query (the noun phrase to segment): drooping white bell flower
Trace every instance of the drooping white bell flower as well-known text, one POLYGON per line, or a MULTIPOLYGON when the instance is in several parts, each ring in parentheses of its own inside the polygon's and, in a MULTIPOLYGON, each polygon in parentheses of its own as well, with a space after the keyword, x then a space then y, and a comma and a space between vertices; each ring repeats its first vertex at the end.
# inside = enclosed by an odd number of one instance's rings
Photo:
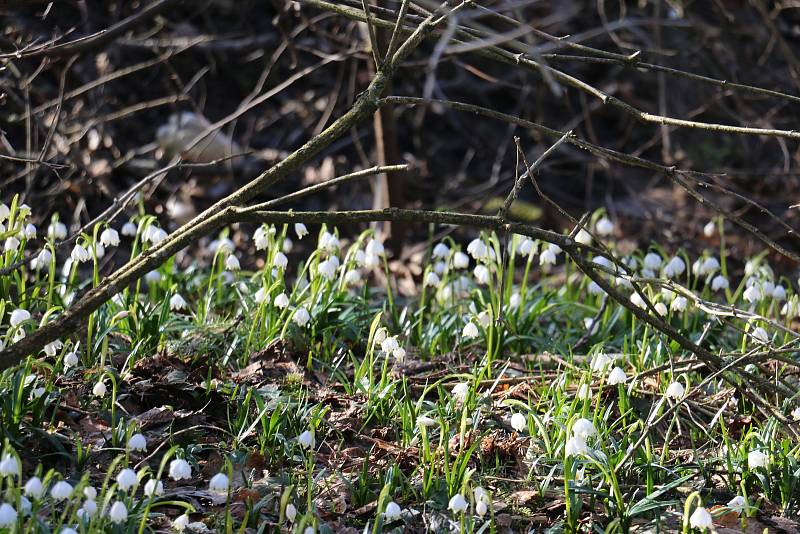
POLYGON ((753 470, 759 468, 767 468, 769 463, 769 457, 766 453, 756 450, 749 452, 747 458, 749 470, 753 470))
POLYGON ((136 433, 131 436, 127 443, 127 450, 145 452, 147 448, 147 444, 146 439, 141 433, 136 433))
POLYGON ((573 435, 578 437, 585 441, 593 437, 597 434, 597 430, 591 421, 585 418, 578 418, 573 424, 572 429, 573 435))
POLYGON ((479 337, 479 330, 477 326, 471 321, 464 326, 462 333, 462 337, 465 339, 471 339, 479 337))
POLYGON ((180 311, 186 309, 188 305, 184 298, 178 293, 176 293, 169 299, 169 306, 171 310, 176 311, 180 311))
POLYGON ((305 327, 309 323, 310 319, 310 315, 308 311, 305 307, 300 307, 295 310, 292 319, 297 325, 301 327, 305 327))
POLYGON ((401 517, 402 511, 401 507, 393 501, 390 501, 386 506, 383 514, 384 518, 387 522, 391 522, 401 517))
POLYGON ((703 507, 699 507, 694 510, 689 520, 691 528, 704 529, 710 528, 713 524, 713 519, 710 513, 703 507))
POLYGON ((298 442, 300 446, 306 449, 313 449, 315 445, 315 437, 312 431, 306 429, 298 438, 298 442))
POLYGON ((210 479, 209 486, 210 491, 227 492, 229 485, 229 481, 227 476, 223 473, 218 473, 210 479))
POLYGON ((186 460, 182 459, 175 459, 170 462, 169 467, 169 475, 173 480, 177 481, 183 479, 187 479, 191 478, 191 466, 186 460))
POLYGON ((524 431, 527 427, 527 418, 521 413, 514 413, 511 417, 510 422, 511 426, 515 431, 520 432, 524 431))
POLYGON ((597 233, 602 236, 609 236, 613 234, 615 230, 615 225, 608 217, 603 217, 596 222, 595 229, 597 233))
POLYGON ((468 507, 468 503, 462 494, 455 494, 449 501, 448 505, 448 509, 455 514, 459 514, 465 512, 468 507))
POLYGON ((127 491, 132 488, 138 485, 138 481, 137 477, 136 472, 129 468, 124 469, 117 475, 116 480, 119 488, 123 491, 127 491))
POLYGON ((626 383, 628 378, 624 371, 621 367, 615 367, 608 375, 607 383, 612 386, 614 385, 626 383))
POLYGON ((109 511, 109 517, 112 522, 116 524, 120 524, 126 521, 128 516, 128 512, 126 507, 124 503, 120 501, 115 501, 112 505, 109 511))
POLYGON ((294 229, 298 239, 302 240, 304 236, 308 235, 310 233, 304 223, 295 223, 294 225, 294 229))
POLYGON ((73 486, 65 481, 60 481, 55 483, 51 489, 50 494, 53 499, 57 501, 68 499, 71 495, 73 491, 73 486))
POLYGON ((101 233, 100 237, 100 241, 104 246, 109 247, 118 246, 120 243, 120 238, 118 233, 115 229, 108 227, 101 233))

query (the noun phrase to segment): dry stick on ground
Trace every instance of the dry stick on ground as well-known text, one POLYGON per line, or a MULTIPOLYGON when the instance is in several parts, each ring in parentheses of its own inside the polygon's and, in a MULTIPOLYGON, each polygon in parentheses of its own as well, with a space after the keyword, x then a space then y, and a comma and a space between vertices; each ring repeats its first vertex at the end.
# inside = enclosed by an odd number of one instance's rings
POLYGON ((372 115, 379 107, 379 100, 386 85, 401 62, 424 40, 425 36, 452 13, 464 7, 465 1, 446 11, 442 9, 424 20, 402 44, 391 58, 387 58, 367 88, 350 109, 321 133, 311 139, 285 159, 269 169, 227 197, 219 201, 180 228, 157 246, 149 249, 114 273, 105 278, 102 283, 88 292, 69 309, 53 321, 42 326, 21 340, 0 352, 0 371, 15 365, 27 356, 38 353, 44 345, 74 331, 82 321, 106 302, 133 282, 159 266, 170 257, 196 240, 225 225, 233 214, 235 206, 241 206, 299 168, 326 147, 350 130, 353 126, 372 115))

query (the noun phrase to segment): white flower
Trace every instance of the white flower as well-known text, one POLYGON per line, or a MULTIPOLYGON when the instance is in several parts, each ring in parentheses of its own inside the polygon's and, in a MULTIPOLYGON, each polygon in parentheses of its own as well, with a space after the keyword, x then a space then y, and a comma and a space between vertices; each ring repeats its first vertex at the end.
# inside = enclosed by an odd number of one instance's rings
POLYGON ((136 235, 137 231, 137 225, 130 221, 129 221, 122 225, 121 232, 122 235, 132 237, 136 235))
POLYGON ((309 234, 309 232, 305 224, 301 223, 295 223, 294 225, 294 229, 298 239, 302 240, 303 237, 309 234))
POLYGON ((469 263, 469 257, 465 254, 459 251, 454 254, 453 259, 453 265, 455 269, 463 269, 468 267, 469 263))
POLYGON ((577 394, 577 398, 581 400, 586 400, 591 398, 592 393, 590 387, 585 383, 579 387, 577 394))
POLYGON ((42 481, 37 477, 31 477, 26 483, 24 487, 24 491, 25 495, 34 499, 40 499, 44 493, 44 487, 42 481))
POLYGON ((721 275, 718 275, 713 278, 711 285, 712 290, 716 292, 720 290, 728 289, 729 285, 729 282, 727 278, 721 275))
POLYGON ((78 534, 78 533, 75 529, 68 527, 64 527, 60 530, 59 534, 78 534))
POLYGON ((609 373, 607 381, 609 385, 614 386, 612 385, 622 384, 626 383, 627 377, 623 369, 619 367, 616 367, 609 373))
POLYGON ((20 242, 16 237, 11 236, 6 239, 4 246, 4 251, 8 252, 11 251, 15 251, 19 248, 20 242))
POLYGON ((434 272, 429 272, 426 276, 424 280, 423 285, 427 287, 434 287, 439 285, 440 279, 438 275, 434 272))
POLYGON ((350 269, 345 273, 344 277, 344 281, 345 285, 350 286, 355 286, 361 283, 362 280, 361 273, 358 269, 350 269))
POLYGON ((209 489, 212 491, 223 492, 227 492, 229 485, 229 481, 227 476, 223 473, 218 473, 212 477, 209 483, 209 489))
POLYGON ((183 479, 187 479, 191 478, 191 467, 189 463, 184 459, 175 459, 170 462, 169 467, 169 477, 176 481, 183 479))
POLYGON ((339 247, 339 241, 337 237, 325 231, 320 238, 319 243, 319 248, 332 252, 338 251, 339 247))
POLYGON ((662 271, 667 278, 673 278, 682 274, 685 270, 685 263, 680 257, 674 256, 676 257, 671 258, 662 271))
POLYGON ((425 428, 433 426, 437 424, 436 420, 430 417, 426 416, 419 416, 416 421, 417 427, 421 428, 425 427, 425 428))
POLYGON ((92 391, 94 396, 100 398, 104 397, 107 392, 107 388, 102 380, 97 382, 94 386, 92 391))
POLYGON ((146 439, 141 433, 136 433, 131 436, 127 443, 127 449, 129 450, 145 452, 147 448, 147 444, 146 439))
POLYGON ((778 302, 782 301, 786 299, 786 289, 781 285, 776 285, 772 292, 772 296, 774 300, 778 302))
POLYGON ((120 471, 116 478, 118 486, 121 490, 126 491, 136 486, 138 483, 136 472, 131 469, 127 468, 120 471))
POLYGON ((64 357, 64 368, 68 368, 76 366, 79 362, 78 355, 74 352, 68 352, 64 357))
POLYGON ((56 222, 49 225, 47 235, 53 239, 62 240, 66 238, 68 231, 66 225, 60 222, 56 222))
POLYGON ((642 308, 646 308, 646 304, 644 300, 641 295, 637 292, 633 292, 630 297, 629 299, 631 303, 638 307, 642 308))
POLYGON ((169 305, 170 309, 174 311, 178 311, 186 309, 187 303, 183 297, 179 293, 175 293, 169 300, 169 305))
POLYGON ((120 501, 115 501, 111 507, 109 513, 109 517, 113 523, 118 524, 125 522, 127 520, 128 514, 127 509, 124 503, 120 501))
POLYGON ((119 234, 115 229, 108 227, 101 233, 100 237, 100 241, 103 245, 107 247, 118 246, 120 242, 119 234))
POLYGON ((615 226, 613 222, 606 217, 604 217, 596 222, 595 229, 598 234, 602 236, 608 236, 613 234, 615 230, 615 226))
POLYGON ((599 353, 599 352, 594 355, 592 359, 591 366, 592 371, 597 372, 602 372, 612 363, 613 359, 605 353, 599 353))
POLYGON ((686 310, 688 306, 688 302, 686 298, 682 296, 676 296, 670 305, 670 309, 678 312, 682 312, 686 310))
POLYGON ((334 278, 337 267, 335 263, 330 260, 324 260, 318 264, 317 269, 318 274, 324 278, 330 280, 334 278))
POLYGON ((752 332, 752 337, 757 341, 763 344, 767 344, 769 342, 770 338, 767 332, 764 328, 760 327, 756 327, 752 332))
POLYGON ((384 516, 385 520, 389 522, 393 521, 401 517, 402 511, 401 507, 393 501, 391 501, 385 506, 384 516))
POLYGON ((700 270, 700 274, 707 275, 713 274, 715 272, 720 268, 720 262, 713 256, 706 259, 702 264, 700 270))
POLYGON ((41 270, 48 267, 52 259, 52 255, 49 249, 45 248, 40 251, 40 253, 31 261, 31 267, 35 270, 41 270))
POLYGON ((295 506, 291 503, 287 503, 285 510, 285 515, 287 519, 290 523, 293 523, 295 519, 297 514, 297 510, 295 506))
POLYGON ((470 242, 467 248, 467 252, 476 260, 480 260, 489 256, 488 248, 484 242, 479 238, 477 238, 470 242))
POLYGON ((579 418, 573 423, 572 430, 573 435, 578 437, 585 441, 597 434, 597 430, 596 429, 591 421, 585 418, 579 418))
POLYGON ((268 248, 269 244, 269 237, 267 232, 263 226, 259 226, 254 233, 253 239, 257 250, 264 250, 268 248))
POLYGON ((92 486, 88 486, 83 489, 83 495, 89 500, 90 500, 94 501, 97 497, 97 489, 92 486))
POLYGON ((713 520, 711 514, 703 507, 697 507, 690 517, 689 521, 692 528, 703 529, 707 529, 713 525, 713 520))
POLYGON ((163 483, 159 480, 153 479, 149 479, 145 484, 143 489, 144 495, 149 497, 160 496, 164 494, 164 488, 163 483))
POLYGON ((753 284, 746 288, 743 294, 745 300, 751 303, 755 303, 762 299, 761 290, 757 284, 753 284))
POLYGON ((0 476, 20 476, 20 465, 18 459, 14 456, 7 453, 2 455, 2 459, 0 461, 0 476))
POLYGON ((2 203, 0 203, 0 221, 2 221, 8 218, 10 214, 10 209, 6 204, 2 203))
POLYGON ((160 272, 156 270, 154 270, 147 273, 144 278, 148 284, 157 284, 161 282, 162 276, 160 272))
POLYGON ((714 221, 713 220, 706 223, 706 224, 703 228, 703 234, 707 237, 709 238, 713 236, 716 230, 716 225, 714 221))
POLYGON ((287 295, 283 292, 275 297, 274 302, 275 306, 279 308, 284 308, 288 307, 289 303, 289 299, 287 295))
POLYGON ((27 224, 24 229, 23 232, 24 237, 29 240, 31 239, 35 239, 37 235, 37 229, 35 225, 31 224, 27 224))
POLYGON ((520 254, 523 256, 529 256, 535 252, 536 248, 536 242, 528 238, 525 238, 520 244, 518 249, 520 254))
POLYGON ((466 398, 469 391, 469 384, 466 382, 462 382, 455 385, 452 390, 452 393, 457 402, 463 402, 466 398))
POLYGON ((521 413, 514 413, 511 417, 510 423, 512 427, 515 431, 520 432, 524 431, 527 427, 527 418, 521 413))
POLYGON ((747 501, 742 495, 738 495, 727 503, 727 507, 732 511, 738 514, 742 514, 745 510, 747 506, 747 501))
POLYGON ((667 306, 663 303, 661 302, 657 302, 654 306, 654 308, 658 315, 662 316, 666 316, 668 312, 667 306))
POLYGON ((383 255, 385 251, 383 244, 379 241, 375 239, 370 239, 365 247, 365 252, 369 257, 369 255, 378 256, 383 255))
POLYGON ((91 499, 88 499, 83 502, 82 509, 84 513, 85 513, 87 517, 93 517, 97 513, 98 507, 96 501, 91 499))
POLYGON ((12 505, 3 502, 0 506, 0 527, 11 527, 16 524, 17 518, 17 512, 12 505))
POLYGON ((52 357, 56 356, 59 350, 63 348, 63 344, 60 340, 56 340, 45 345, 44 349, 43 349, 46 355, 52 357))
POLYGON ((105 249, 104 246, 100 243, 94 243, 93 247, 89 248, 93 250, 94 256, 96 259, 100 259, 104 257, 105 253, 105 249))
POLYGON ((397 336, 387 336, 380 342, 381 350, 386 353, 389 353, 400 347, 397 336))
POLYGON ((485 265, 479 264, 474 269, 473 273, 475 277, 477 282, 482 285, 488 284, 490 277, 490 271, 485 265))
POLYGON ((760 467, 767 468, 769 463, 769 455, 760 451, 755 450, 749 452, 747 457, 748 465, 749 470, 753 470, 760 467))
POLYGON ((444 259, 448 257, 450 253, 449 247, 442 242, 436 244, 433 248, 432 253, 432 257, 435 258, 444 259))
POLYGON ((464 326, 462 331, 462 335, 464 339, 471 339, 479 337, 479 330, 477 326, 471 321, 464 326))
POLYGON ((578 232, 575 237, 575 242, 585 245, 591 245, 592 239, 591 234, 582 228, 578 232))
POLYGON ((590 281, 587 287, 587 291, 591 294, 594 295, 598 295, 604 293, 604 290, 594 281, 590 281))
POLYGON ((240 263, 238 259, 235 255, 231 254, 227 258, 225 262, 225 266, 228 271, 236 271, 240 269, 240 263))
POLYGON ((301 327, 305 327, 309 323, 310 319, 310 315, 308 311, 305 307, 300 307, 295 310, 292 319, 297 325, 301 327))
POLYGON ((448 505, 448 509, 450 510, 455 514, 463 513, 468 508, 468 504, 466 500, 463 495, 459 494, 455 494, 449 501, 448 505))
POLYGON ((23 322, 28 320, 31 318, 31 314, 27 310, 20 308, 16 308, 11 314, 10 319, 10 323, 12 327, 16 327, 23 322))
POLYGON ((539 265, 552 265, 556 263, 557 256, 554 250, 549 246, 543 250, 540 255, 539 260, 539 265))
POLYGON ((680 381, 676 381, 669 384, 665 393, 665 397, 673 399, 678 399, 682 398, 685 394, 685 387, 680 381))
POLYGON ((165 240, 168 236, 167 232, 161 228, 150 225, 145 231, 143 237, 143 241, 149 241, 152 245, 156 245, 161 242, 165 240))
POLYGON ((281 252, 277 252, 273 259, 273 265, 280 269, 285 270, 288 264, 288 259, 286 255, 281 252))
POLYGON ((65 500, 71 496, 73 489, 72 485, 65 481, 58 481, 51 489, 50 494, 53 499, 57 501, 65 500))
POLYGON ((314 434, 309 430, 305 430, 298 438, 298 442, 300 446, 306 449, 313 449, 315 445, 315 439, 314 434))
POLYGON ((186 528, 190 522, 190 517, 185 513, 184 513, 173 521, 172 526, 173 529, 179 532, 183 532, 186 528))
POLYGON ((650 252, 644 257, 643 264, 644 268, 652 271, 656 271, 660 268, 663 261, 659 254, 654 252, 650 252))
POLYGON ((580 456, 588 454, 589 449, 585 440, 579 436, 575 435, 568 439, 565 445, 565 457, 576 456, 580 456))

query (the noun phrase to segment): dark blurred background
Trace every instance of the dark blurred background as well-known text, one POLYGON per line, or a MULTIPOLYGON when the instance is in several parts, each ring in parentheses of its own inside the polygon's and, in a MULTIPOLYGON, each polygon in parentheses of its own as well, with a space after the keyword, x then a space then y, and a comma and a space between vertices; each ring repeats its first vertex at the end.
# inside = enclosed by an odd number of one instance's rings
MULTIPOLYGON (((212 140, 227 148, 222 156, 238 156, 212 166, 176 169, 144 187, 144 205, 161 217, 164 227, 173 227, 265 169, 326 127, 350 106, 372 77, 371 55, 362 24, 301 1, 241 0, 136 2, 83 0, 54 2, 2 2, 0 92, 0 191, 5 202, 18 192, 41 220, 56 211, 76 230, 150 172, 165 166, 176 153, 186 160, 204 161, 203 154, 183 153, 174 132, 190 122, 203 126, 241 110, 212 140), (158 10, 130 23, 111 39, 96 39, 98 33, 157 3, 158 10), (89 36, 84 44, 60 50, 51 46, 89 36)), ((695 121, 790 130, 797 128, 800 104, 623 65, 586 62, 571 57, 579 54, 525 30, 526 25, 582 44, 688 72, 798 95, 800 87, 800 10, 796 1, 718 0, 557 1, 507 0, 476 2, 489 10, 467 9, 456 20, 501 35, 504 48, 519 50, 648 112, 695 121), (521 26, 487 14, 488 10, 521 22, 521 26)), ((512 114, 564 131, 569 129, 590 142, 680 168, 716 173, 706 178, 760 202, 788 224, 798 226, 798 144, 788 139, 715 133, 643 123, 598 100, 527 70, 495 62, 441 40, 449 30, 443 26, 399 70, 390 93, 469 102, 512 114)), ((516 177, 515 134, 532 162, 553 140, 499 122, 434 106, 423 108, 395 107, 385 119, 395 128, 379 153, 371 121, 364 123, 324 151, 311 165, 274 188, 271 197, 386 160, 413 163, 388 202, 409 207, 450 208, 474 212, 495 210, 516 177)), ((567 145, 547 160, 538 178, 544 191, 575 216, 603 205, 619 225, 619 238, 698 248, 717 246, 701 233, 712 214, 659 173, 614 164, 567 145)), ((386 201, 376 180, 358 182, 308 198, 295 207, 310 209, 368 208, 386 201)), ((774 221, 731 196, 708 191, 719 203, 796 251, 796 245, 774 221)), ((527 186, 516 216, 561 230, 567 224, 527 186)), ((763 245, 731 225, 728 246, 740 258, 756 253, 763 245)), ((399 249, 428 237, 423 227, 403 232, 399 249)), ((375 15, 390 18, 381 8, 396 10, 399 1, 379 0, 375 15)), ((361 2, 344 0, 334 5, 360 9, 361 2)))

